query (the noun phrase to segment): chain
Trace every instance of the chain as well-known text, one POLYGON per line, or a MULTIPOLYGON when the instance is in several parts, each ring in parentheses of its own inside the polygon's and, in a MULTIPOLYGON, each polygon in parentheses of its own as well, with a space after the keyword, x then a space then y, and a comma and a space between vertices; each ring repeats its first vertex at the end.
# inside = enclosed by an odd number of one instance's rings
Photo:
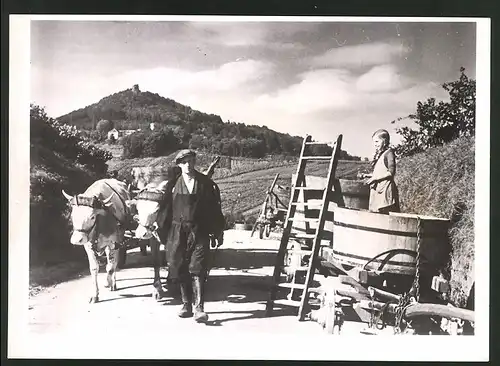
POLYGON ((417 248, 416 265, 416 269, 414 282, 415 292, 415 298, 418 303, 420 296, 420 267, 421 249, 422 233, 421 235, 422 227, 422 222, 420 218, 421 217, 417 217, 417 248))
POLYGON ((395 333, 401 333, 401 322, 405 313, 407 307, 414 301, 418 302, 420 297, 420 268, 422 232, 422 222, 420 218, 421 217, 417 217, 417 243, 416 266, 416 270, 414 280, 410 290, 401 297, 395 310, 396 313, 394 329, 395 329, 395 333), (414 297, 413 300, 411 295, 413 291, 414 289, 414 297))
POLYGON ((409 297, 410 292, 406 292, 400 299, 396 307, 395 312, 395 321, 394 330, 396 334, 401 332, 401 322, 405 312, 406 308, 410 303, 410 295, 409 297))
POLYGON ((369 328, 373 328, 375 320, 374 310, 373 304, 374 300, 373 293, 374 292, 370 291, 370 303, 369 301, 370 307, 370 313, 369 328))

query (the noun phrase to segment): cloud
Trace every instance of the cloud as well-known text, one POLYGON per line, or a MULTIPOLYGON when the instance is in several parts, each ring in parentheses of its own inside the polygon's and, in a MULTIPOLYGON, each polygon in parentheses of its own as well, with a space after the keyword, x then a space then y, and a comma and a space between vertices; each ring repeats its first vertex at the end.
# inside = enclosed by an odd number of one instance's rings
POLYGON ((377 42, 376 43, 364 44, 352 46, 344 46, 332 49, 321 55, 312 58, 310 63, 314 66, 325 67, 338 67, 342 68, 346 67, 351 68, 373 65, 390 63, 396 57, 401 57, 410 51, 409 48, 401 44, 377 42))
POLYGON ((299 75, 300 81, 273 93, 264 94, 254 99, 257 106, 292 114, 344 113, 346 112, 357 113, 361 111, 376 110, 381 111, 391 109, 400 111, 411 110, 418 100, 422 100, 434 95, 439 98, 443 96, 439 89, 439 85, 432 83, 420 83, 400 74, 396 67, 389 65, 374 66, 365 73, 358 76, 350 70, 344 69, 326 69, 311 71, 299 75))
POLYGON ((339 109, 344 108, 351 104, 351 94, 349 90, 352 79, 348 72, 344 70, 331 69, 307 72, 300 75, 301 81, 285 89, 280 90, 273 94, 265 94, 256 99, 257 104, 276 109, 280 109, 290 113, 307 113, 327 108, 339 109))
POLYGON ((238 46, 250 46, 262 44, 266 38, 267 32, 266 28, 256 23, 222 22, 224 21, 210 22, 205 22, 195 21, 189 23, 188 33, 191 38, 199 37, 203 37, 205 41, 212 43, 233 47, 238 46))
POLYGON ((407 82, 398 72, 394 66, 390 65, 382 65, 380 66, 376 66, 358 78, 356 82, 356 89, 362 92, 372 92, 391 91, 401 89, 407 82))
POLYGON ((272 71, 273 65, 267 62, 252 60, 244 60, 224 64, 218 68, 212 70, 192 71, 174 68, 160 68, 141 70, 131 72, 118 76, 119 79, 131 85, 130 83, 137 83, 144 86, 144 90, 149 90, 157 92, 163 95, 171 95, 171 93, 192 93, 225 92, 230 91, 249 83, 257 81, 272 71))
POLYGON ((46 68, 32 67, 32 90, 31 99, 38 104, 50 106, 48 110, 55 117, 96 102, 107 95, 129 88, 138 83, 142 90, 149 91, 175 100, 181 103, 188 103, 193 100, 203 100, 214 94, 225 95, 237 93, 242 90, 252 91, 257 86, 272 72, 274 67, 272 63, 247 59, 223 64, 219 68, 194 71, 177 68, 153 68, 123 72, 112 75, 95 75, 61 70, 56 68, 46 68))
POLYGON ((187 23, 189 26, 186 33, 188 39, 194 39, 201 38, 204 42, 231 47, 238 47, 259 46, 272 49, 293 50, 306 48, 303 44, 294 41, 293 36, 300 32, 314 32, 318 29, 319 25, 315 23, 301 22, 258 22, 252 21, 232 22, 216 21, 212 22, 202 21, 195 21, 187 23))

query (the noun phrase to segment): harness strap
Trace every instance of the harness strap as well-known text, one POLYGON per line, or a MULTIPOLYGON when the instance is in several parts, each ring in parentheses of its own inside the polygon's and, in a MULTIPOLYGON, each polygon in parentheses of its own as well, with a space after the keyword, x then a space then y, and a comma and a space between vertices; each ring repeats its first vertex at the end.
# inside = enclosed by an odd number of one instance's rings
MULTIPOLYGON (((125 211, 127 211, 127 207, 126 204, 123 199, 116 191, 113 187, 106 182, 104 182, 118 197, 120 200, 123 206, 125 211)), ((126 223, 119 220, 112 212, 113 217, 117 220, 120 225, 124 225, 126 223)))

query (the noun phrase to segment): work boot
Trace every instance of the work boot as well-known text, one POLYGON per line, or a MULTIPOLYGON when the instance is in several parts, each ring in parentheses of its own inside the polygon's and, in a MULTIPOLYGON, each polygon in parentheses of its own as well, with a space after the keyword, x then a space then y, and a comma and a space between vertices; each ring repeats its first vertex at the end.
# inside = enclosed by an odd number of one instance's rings
POLYGON ((199 276, 193 275, 192 278, 193 297, 195 309, 194 317, 196 322, 201 323, 206 323, 208 320, 208 315, 204 311, 204 283, 203 279, 199 276))
POLYGON ((183 305, 181 309, 178 314, 179 317, 184 318, 192 317, 193 315, 192 309, 191 292, 191 287, 189 282, 181 282, 180 285, 181 300, 183 305))

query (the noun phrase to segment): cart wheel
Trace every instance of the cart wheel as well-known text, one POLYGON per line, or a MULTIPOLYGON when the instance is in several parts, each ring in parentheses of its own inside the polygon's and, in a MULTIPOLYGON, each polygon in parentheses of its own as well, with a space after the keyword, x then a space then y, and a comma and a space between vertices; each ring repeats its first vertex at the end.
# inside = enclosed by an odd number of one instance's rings
POLYGON ((262 239, 263 239, 264 230, 264 226, 260 225, 259 228, 259 238, 262 239))
POLYGON ((147 256, 147 244, 142 245, 140 247, 140 251, 142 255, 143 256, 147 256))
POLYGON ((265 227, 265 233, 266 237, 269 237, 270 233, 270 224, 267 224, 265 227))
POLYGON ((127 249, 125 248, 120 248, 118 254, 118 262, 117 264, 118 268, 122 268, 125 266, 127 254, 127 249))

